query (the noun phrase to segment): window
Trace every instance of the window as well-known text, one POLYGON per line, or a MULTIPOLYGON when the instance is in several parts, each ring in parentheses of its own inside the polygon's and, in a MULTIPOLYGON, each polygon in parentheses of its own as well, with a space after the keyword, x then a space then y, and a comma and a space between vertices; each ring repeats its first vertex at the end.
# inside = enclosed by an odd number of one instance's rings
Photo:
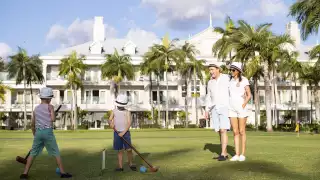
POLYGON ((99 104, 99 90, 94 90, 92 91, 93 99, 93 104, 99 104))
POLYGON ((23 102, 23 91, 22 93, 21 91, 17 93, 17 104, 22 104, 23 102))
POLYGON ((100 105, 101 104, 105 104, 106 92, 107 91, 100 91, 99 100, 100 105))
POLYGON ((90 70, 86 70, 85 73, 85 80, 87 81, 91 81, 91 71, 90 70))
MULTIPOLYGON (((153 98, 153 102, 157 103, 157 91, 152 91, 153 95, 152 93, 153 98)), ((160 103, 163 102, 163 91, 160 91, 159 96, 160 94, 160 103)))
POLYGON ((200 94, 200 80, 196 80, 196 88, 194 85, 194 80, 191 80, 191 93, 192 95, 196 94, 200 94))
POLYGON ((182 87, 182 97, 186 97, 187 95, 186 89, 187 91, 187 89, 185 84, 183 84, 182 87))
POLYGON ((67 92, 67 99, 68 103, 71 103, 72 99, 72 92, 73 91, 69 90, 67 92))
POLYGON ((64 100, 64 90, 60 90, 60 102, 62 102, 63 104, 64 100))
POLYGON ((85 90, 85 103, 87 104, 91 104, 91 97, 92 99, 91 91, 87 90, 86 92, 85 90))

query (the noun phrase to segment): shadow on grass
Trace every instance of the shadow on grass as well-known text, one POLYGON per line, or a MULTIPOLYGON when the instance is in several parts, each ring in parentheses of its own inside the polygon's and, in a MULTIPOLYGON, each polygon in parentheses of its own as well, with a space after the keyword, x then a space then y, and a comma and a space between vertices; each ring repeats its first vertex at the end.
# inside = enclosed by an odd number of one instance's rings
MULTIPOLYGON (((293 171, 288 170, 284 166, 269 162, 263 161, 231 162, 216 163, 216 161, 212 161, 212 164, 204 168, 193 166, 191 162, 187 161, 183 164, 181 163, 171 164, 164 161, 167 159, 178 157, 183 160, 192 149, 184 149, 152 154, 143 152, 142 155, 152 164, 160 167, 159 172, 153 173, 143 173, 131 171, 126 163, 126 153, 124 160, 124 172, 113 172, 117 164, 117 152, 110 149, 107 150, 106 154, 106 169, 101 172, 101 152, 89 153, 80 149, 70 149, 68 150, 63 150, 62 157, 66 171, 74 175, 74 179, 91 179, 95 180, 102 179, 118 179, 122 180, 129 179, 145 180, 156 179, 215 179, 223 180, 236 179, 261 179, 262 177, 265 179, 290 179, 295 180, 306 179, 310 179, 310 176, 303 175, 293 171)), ((37 158, 34 163, 29 174, 31 179, 59 179, 59 176, 55 174, 55 169, 56 167, 54 159, 48 156, 46 152, 45 152, 37 158)), ((17 179, 23 170, 24 166, 14 161, 16 157, 12 157, 12 160, 1 162, 1 166, 0 175, 1 179, 17 179)), ((144 164, 136 154, 134 160, 137 165, 144 164)), ((208 162, 207 158, 200 161, 208 162)))
MULTIPOLYGON (((203 150, 208 150, 214 154, 217 154, 217 156, 221 154, 221 145, 219 144, 206 143, 204 146, 203 150)), ((235 148, 232 146, 227 145, 227 153, 230 154, 231 157, 235 155, 235 148)))

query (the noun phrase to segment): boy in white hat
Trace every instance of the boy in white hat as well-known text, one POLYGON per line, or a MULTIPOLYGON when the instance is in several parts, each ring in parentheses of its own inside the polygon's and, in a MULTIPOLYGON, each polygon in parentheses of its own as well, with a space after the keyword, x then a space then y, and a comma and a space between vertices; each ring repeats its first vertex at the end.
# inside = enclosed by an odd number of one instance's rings
POLYGON ((123 171, 122 158, 123 160, 123 150, 126 150, 127 152, 129 166, 131 170, 136 171, 136 167, 134 166, 132 162, 133 156, 132 150, 129 145, 128 145, 121 139, 123 138, 129 143, 131 144, 131 135, 129 130, 131 125, 131 117, 130 112, 126 109, 124 108, 127 106, 128 102, 127 96, 123 94, 119 94, 117 97, 115 102, 116 108, 112 111, 109 119, 111 128, 115 128, 117 132, 114 132, 114 135, 113 148, 118 151, 118 166, 120 166, 114 170, 117 171, 123 171))
POLYGON ((28 179, 28 173, 33 161, 34 157, 38 156, 42 151, 45 146, 48 154, 54 156, 56 159, 57 164, 60 170, 60 174, 61 178, 70 178, 73 176, 70 174, 65 172, 62 163, 58 146, 55 137, 53 133, 53 123, 55 120, 55 114, 53 105, 50 104, 51 100, 53 97, 53 93, 51 88, 45 87, 40 90, 40 94, 41 104, 35 107, 33 112, 31 125, 34 138, 32 148, 25 167, 23 174, 21 174, 20 179, 28 179))

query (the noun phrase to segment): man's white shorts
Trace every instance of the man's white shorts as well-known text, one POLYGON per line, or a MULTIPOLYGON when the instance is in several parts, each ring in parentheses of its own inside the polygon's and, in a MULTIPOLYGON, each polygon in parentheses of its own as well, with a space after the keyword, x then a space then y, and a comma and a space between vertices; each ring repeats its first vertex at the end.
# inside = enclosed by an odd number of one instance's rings
POLYGON ((211 110, 210 127, 213 129, 217 132, 221 130, 220 129, 230 130, 230 121, 228 117, 228 107, 215 107, 211 110))

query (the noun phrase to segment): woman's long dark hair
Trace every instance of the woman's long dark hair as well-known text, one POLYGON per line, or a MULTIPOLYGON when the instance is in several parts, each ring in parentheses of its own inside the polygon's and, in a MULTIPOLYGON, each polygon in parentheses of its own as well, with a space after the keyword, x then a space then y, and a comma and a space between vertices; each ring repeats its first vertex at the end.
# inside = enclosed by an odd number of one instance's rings
MULTIPOLYGON (((242 81, 242 73, 239 70, 237 70, 239 72, 238 77, 239 77, 239 82, 241 82, 242 81)), ((230 74, 229 78, 230 77, 230 82, 232 80, 233 77, 232 77, 232 75, 230 74)), ((236 70, 236 69, 235 69, 236 70)))

